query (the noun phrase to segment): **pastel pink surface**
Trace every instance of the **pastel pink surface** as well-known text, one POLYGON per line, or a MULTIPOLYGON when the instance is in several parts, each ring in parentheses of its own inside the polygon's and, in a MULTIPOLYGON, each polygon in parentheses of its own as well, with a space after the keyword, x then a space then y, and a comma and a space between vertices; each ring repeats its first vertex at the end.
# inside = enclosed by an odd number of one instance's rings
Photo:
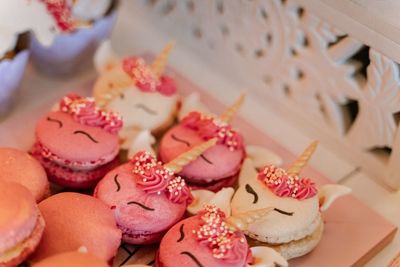
MULTIPOLYGON (((172 267, 176 266, 195 267, 200 266, 194 262, 190 257, 180 253, 185 252, 190 252, 203 266, 224 267, 244 267, 246 262, 246 257, 237 262, 230 262, 223 260, 217 259, 212 255, 212 251, 205 245, 200 244, 195 237, 193 230, 197 230, 202 219, 198 216, 193 216, 178 223, 170 229, 161 241, 158 253, 158 259, 157 267, 172 267), (184 236, 182 240, 180 229, 183 224, 183 228, 184 236)), ((247 256, 248 252, 248 245, 242 247, 243 251, 239 253, 247 256)), ((245 238, 243 233, 241 237, 245 238)))
POLYGON ((0 180, 5 181, 13 181, 18 183, 26 187, 33 195, 37 202, 41 201, 49 192, 49 183, 45 171, 38 161, 31 156, 27 153, 23 151, 17 149, 11 148, 0 148, 0 180))
POLYGON ((67 252, 54 255, 32 265, 32 267, 56 267, 54 266, 61 267, 108 267, 108 264, 92 254, 86 253, 82 253, 73 251, 71 252, 67 252))
POLYGON ((47 226, 46 226, 42 240, 37 250, 33 256, 33 261, 38 261, 50 256, 63 252, 76 250, 82 246, 85 246, 89 252, 106 261, 114 257, 121 241, 121 232, 117 227, 112 213, 109 208, 97 199, 90 196, 76 193, 61 193, 52 196, 39 204, 39 208, 43 215, 47 226))
POLYGON ((126 163, 109 172, 97 185, 94 195, 111 208, 115 216, 117 223, 124 233, 124 241, 131 243, 153 242, 159 240, 161 236, 158 234, 164 232, 171 226, 181 219, 185 212, 186 208, 186 203, 178 204, 169 200, 164 192, 160 194, 154 193, 152 194, 146 193, 141 189, 137 187, 135 176, 132 172, 133 167, 131 163, 126 163), (127 204, 133 201, 139 203, 149 209, 146 209, 136 204, 127 204), (155 238, 147 239, 146 235, 151 235, 156 233, 155 238))
MULTIPOLYGON (((199 183, 204 182, 209 182, 223 179, 236 174, 239 170, 245 154, 243 150, 230 151, 229 148, 223 145, 217 145, 210 148, 202 154, 213 164, 209 163, 201 157, 184 167, 184 169, 179 173, 186 178, 188 182, 195 182, 199 183)), ((163 137, 160 143, 159 151, 160 159, 164 162, 168 162, 197 145, 205 141, 197 134, 197 132, 181 125, 177 125, 168 131, 163 137), (184 142, 177 141, 177 139, 184 140, 184 142)))
POLYGON ((34 230, 37 223, 39 214, 35 200, 29 190, 19 184, 12 182, 0 182, 0 254, 13 247, 28 238, 34 230))
POLYGON ((104 163, 113 159, 117 154, 119 149, 118 136, 110 133, 98 127, 84 125, 77 122, 68 114, 59 111, 57 112, 50 112, 40 119, 36 127, 36 137, 38 142, 39 142, 59 157, 63 159, 72 161, 89 162, 98 160, 102 158, 108 158, 104 163), (89 134, 97 143, 92 141, 86 136, 82 134, 74 134, 75 131, 83 131, 89 134), (48 121, 47 117, 62 122, 62 127, 56 122, 48 121))

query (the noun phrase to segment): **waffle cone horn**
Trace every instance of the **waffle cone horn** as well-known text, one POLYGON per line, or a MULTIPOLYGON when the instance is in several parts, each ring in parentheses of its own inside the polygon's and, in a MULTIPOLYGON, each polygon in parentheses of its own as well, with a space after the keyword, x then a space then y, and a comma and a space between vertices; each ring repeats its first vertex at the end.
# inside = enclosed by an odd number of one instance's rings
POLYGON ((252 210, 242 213, 237 214, 233 216, 227 218, 226 221, 233 229, 234 230, 240 230, 242 231, 247 230, 248 226, 253 223, 263 218, 270 212, 275 209, 271 207, 269 208, 258 209, 256 210, 252 210))
POLYGON ((294 176, 299 175, 301 171, 307 164, 309 160, 313 154, 317 147, 319 142, 318 141, 314 141, 308 146, 300 156, 293 164, 288 170, 287 173, 292 176, 294 176))
POLYGON ((163 166, 167 168, 167 169, 174 172, 174 173, 178 173, 187 165, 191 162, 198 158, 198 157, 208 149, 213 146, 217 143, 217 140, 218 139, 214 138, 209 140, 208 141, 194 147, 190 150, 182 154, 168 163, 163 166))
POLYGON ((219 117, 222 122, 228 123, 231 121, 242 105, 245 99, 245 95, 244 94, 240 94, 242 95, 236 100, 234 104, 233 104, 225 110, 221 116, 219 117))
POLYGON ((159 77, 164 73, 165 68, 167 64, 168 58, 171 52, 175 45, 175 43, 173 40, 166 45, 157 57, 153 62, 151 66, 151 68, 156 76, 159 77))

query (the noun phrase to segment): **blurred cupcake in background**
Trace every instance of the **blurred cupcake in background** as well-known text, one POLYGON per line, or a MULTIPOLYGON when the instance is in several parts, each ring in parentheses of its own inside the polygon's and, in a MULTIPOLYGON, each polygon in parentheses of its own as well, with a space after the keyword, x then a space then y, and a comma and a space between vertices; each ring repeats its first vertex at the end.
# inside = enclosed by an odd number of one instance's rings
MULTIPOLYGON (((0 119, 2 119, 11 109, 15 101, 16 95, 23 76, 28 58, 29 52, 27 49, 27 34, 16 35, 16 38, 11 45, 9 49, 4 49, 0 51, 0 119)), ((0 40, 1 43, 1 37, 0 40)))
POLYGON ((14 0, 10 1, 0 1, 0 118, 4 117, 12 107, 16 97, 16 93, 22 79, 28 59, 29 52, 28 47, 29 41, 27 31, 34 31, 40 41, 44 44, 50 45, 57 31, 53 17, 49 15, 46 9, 39 0, 32 1, 28 0, 14 0))
POLYGON ((116 13, 118 0, 34 0, 41 2, 46 5, 48 12, 52 14, 60 31, 50 46, 43 44, 34 33, 31 37, 30 48, 31 56, 33 63, 38 69, 46 74, 60 76, 71 75, 90 66, 95 51, 99 44, 110 35, 116 19, 116 13))

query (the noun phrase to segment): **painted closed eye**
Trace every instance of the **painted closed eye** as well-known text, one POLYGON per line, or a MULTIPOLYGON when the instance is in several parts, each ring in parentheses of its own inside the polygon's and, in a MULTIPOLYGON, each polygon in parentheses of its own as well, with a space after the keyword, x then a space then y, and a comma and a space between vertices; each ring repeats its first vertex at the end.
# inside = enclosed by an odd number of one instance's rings
POLYGON ((100 143, 95 139, 90 135, 90 134, 86 132, 81 130, 77 130, 76 132, 75 130, 73 134, 80 134, 85 136, 93 142, 96 143, 100 143))
POLYGON ((63 127, 63 125, 62 121, 58 120, 59 119, 54 119, 50 117, 47 117, 47 121, 56 123, 60 126, 58 127, 61 128, 63 127))
POLYGON ((136 205, 144 209, 149 211, 153 211, 156 209, 152 208, 149 208, 151 207, 145 206, 145 205, 135 201, 131 201, 126 204, 128 205, 136 205))
POLYGON ((254 198, 252 203, 254 204, 258 202, 258 197, 259 199, 258 195, 252 187, 248 184, 246 184, 245 187, 246 192, 252 195, 253 195, 254 198))
POLYGON ((293 216, 294 212, 290 212, 286 211, 276 208, 274 208, 274 212, 275 211, 281 214, 288 216, 293 216))
POLYGON ((141 109, 147 113, 151 115, 157 115, 157 112, 154 110, 142 104, 136 104, 134 107, 138 109, 141 109))
POLYGON ((187 251, 184 251, 179 254, 184 255, 185 255, 189 257, 198 267, 204 267, 203 263, 202 265, 201 263, 193 254, 187 251))
POLYGON ((118 180, 118 175, 117 173, 114 177, 114 183, 116 184, 116 188, 117 186, 116 192, 119 192, 121 188, 121 186, 118 180))
POLYGON ((180 236, 178 240, 177 241, 178 243, 182 241, 185 237, 184 228, 184 224, 181 224, 179 231, 180 231, 180 236))
POLYGON ((173 134, 171 134, 171 137, 174 141, 185 144, 188 148, 189 147, 191 146, 190 142, 182 138, 178 137, 173 134))

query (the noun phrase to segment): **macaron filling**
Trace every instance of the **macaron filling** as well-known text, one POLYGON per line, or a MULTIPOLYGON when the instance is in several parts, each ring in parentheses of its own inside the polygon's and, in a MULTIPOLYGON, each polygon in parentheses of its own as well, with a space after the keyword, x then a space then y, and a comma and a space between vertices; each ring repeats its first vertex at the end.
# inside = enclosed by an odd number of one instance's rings
POLYGON ((2 263, 13 265, 17 265, 25 258, 34 251, 34 250, 39 243, 41 239, 44 230, 45 224, 43 217, 39 214, 37 219, 36 224, 29 236, 22 241, 11 247, 5 251, 0 254, 0 265, 4 264, 2 263))
POLYGON ((115 147, 111 153, 107 155, 88 161, 76 161, 69 159, 65 159, 59 156, 48 148, 41 142, 37 141, 34 145, 31 152, 35 154, 39 153, 43 157, 62 166, 70 168, 74 170, 92 170, 101 165, 108 163, 114 159, 118 155, 119 149, 118 147, 115 147))

